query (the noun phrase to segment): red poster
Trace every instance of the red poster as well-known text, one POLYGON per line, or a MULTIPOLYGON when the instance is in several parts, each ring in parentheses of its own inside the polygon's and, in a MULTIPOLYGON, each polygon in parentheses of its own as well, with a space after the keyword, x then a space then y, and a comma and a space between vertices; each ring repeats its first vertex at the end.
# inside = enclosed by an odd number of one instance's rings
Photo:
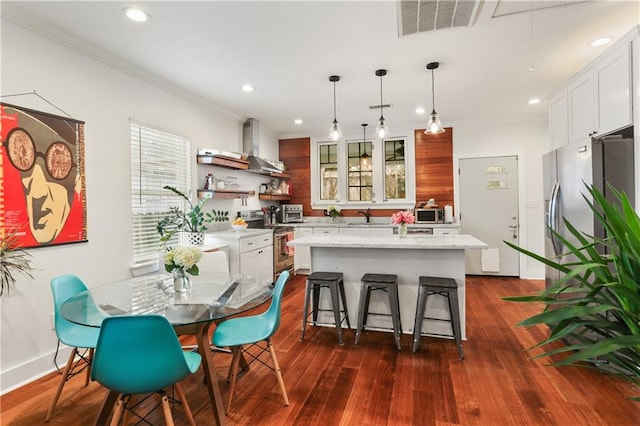
POLYGON ((18 237, 20 247, 28 248, 87 241, 84 154, 84 122, 6 104, 0 104, 1 112, 0 134, 2 139, 0 165, 0 239, 8 232, 15 232, 18 237))

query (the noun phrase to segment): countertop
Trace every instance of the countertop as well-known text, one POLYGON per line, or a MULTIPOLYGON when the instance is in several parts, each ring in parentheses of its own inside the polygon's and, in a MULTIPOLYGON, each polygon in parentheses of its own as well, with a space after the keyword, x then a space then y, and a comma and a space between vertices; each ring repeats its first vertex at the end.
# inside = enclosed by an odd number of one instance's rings
POLYGON ((205 240, 204 245, 207 246, 213 244, 211 239, 239 239, 262 235, 272 234, 274 230, 270 228, 260 229, 253 228, 249 228, 244 230, 238 231, 232 230, 232 229, 223 231, 207 233, 205 235, 205 240))
POLYGON ((397 236, 375 237, 364 237, 352 235, 314 235, 316 234, 294 239, 287 245, 298 246, 321 247, 352 248, 411 249, 481 249, 488 248, 487 244, 473 236, 465 234, 445 235, 409 235, 405 238, 401 238, 397 236))
MULTIPOLYGON (((341 220, 337 222, 326 222, 317 220, 313 221, 307 221, 300 223, 296 223, 278 224, 278 226, 288 226, 302 228, 332 227, 341 228, 391 228, 399 226, 388 221, 382 222, 373 222, 367 223, 363 220, 358 222, 354 217, 353 220, 346 220, 346 218, 341 218, 341 220)), ((457 229, 461 227, 460 222, 456 222, 452 223, 440 223, 428 224, 424 223, 407 225, 410 228, 455 228, 457 229)))

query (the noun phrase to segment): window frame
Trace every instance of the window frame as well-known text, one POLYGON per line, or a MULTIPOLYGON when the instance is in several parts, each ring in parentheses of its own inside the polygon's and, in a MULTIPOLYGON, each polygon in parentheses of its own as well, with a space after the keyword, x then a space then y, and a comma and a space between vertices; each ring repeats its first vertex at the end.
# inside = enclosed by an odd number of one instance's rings
POLYGON ((348 201, 348 142, 363 142, 363 138, 358 136, 346 137, 337 141, 329 141, 324 138, 311 138, 310 159, 311 207, 315 210, 325 210, 330 205, 337 205, 342 208, 353 209, 367 208, 378 209, 406 209, 415 207, 416 186, 415 173, 415 139, 413 130, 398 132, 398 136, 389 137, 385 140, 404 140, 405 150, 405 166, 406 176, 405 199, 385 199, 384 174, 385 170, 384 141, 377 138, 367 138, 367 141, 372 143, 371 161, 373 176, 373 199, 369 201, 348 201), (326 144, 338 144, 338 195, 336 199, 330 200, 322 200, 320 196, 321 191, 320 182, 319 146, 326 144))

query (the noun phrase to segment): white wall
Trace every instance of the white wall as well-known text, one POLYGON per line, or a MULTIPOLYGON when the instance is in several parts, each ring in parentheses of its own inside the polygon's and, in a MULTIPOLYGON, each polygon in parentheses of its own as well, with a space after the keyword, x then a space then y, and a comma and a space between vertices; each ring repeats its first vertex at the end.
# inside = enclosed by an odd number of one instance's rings
MULTIPOLYGON (((19 278, 16 286, 0 299, 1 361, 0 392, 5 392, 52 370, 54 353, 57 341, 50 318, 53 308, 49 282, 54 276, 72 272, 83 278, 89 287, 130 276, 129 267, 131 256, 129 119, 135 120, 191 139, 194 148, 205 147, 238 151, 242 149, 242 119, 213 108, 208 110, 112 68, 3 19, 1 31, 1 94, 5 95, 35 91, 76 119, 85 121, 88 242, 30 250, 35 268, 33 280, 19 278)), ((34 95, 2 98, 6 102, 58 115, 64 115, 34 95)), ((208 201, 208 207, 236 211, 242 208, 257 208, 261 204, 254 196, 246 207, 242 207, 239 200, 208 201)), ((277 158, 277 139, 263 130, 261 148, 266 158, 277 158)), ((257 189, 264 178, 243 173, 240 179, 252 189, 257 189)), ((204 166, 193 167, 194 187, 203 186, 204 166)), ((57 359, 63 364, 69 352, 64 351, 57 359)))

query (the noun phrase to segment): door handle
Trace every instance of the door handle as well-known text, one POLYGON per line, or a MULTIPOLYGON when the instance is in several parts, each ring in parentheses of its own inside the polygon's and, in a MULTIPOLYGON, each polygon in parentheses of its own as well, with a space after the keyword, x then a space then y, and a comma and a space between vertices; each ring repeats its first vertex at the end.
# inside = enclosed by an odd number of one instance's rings
POLYGON ((518 225, 509 225, 509 228, 513 229, 517 229, 518 227, 518 225))

